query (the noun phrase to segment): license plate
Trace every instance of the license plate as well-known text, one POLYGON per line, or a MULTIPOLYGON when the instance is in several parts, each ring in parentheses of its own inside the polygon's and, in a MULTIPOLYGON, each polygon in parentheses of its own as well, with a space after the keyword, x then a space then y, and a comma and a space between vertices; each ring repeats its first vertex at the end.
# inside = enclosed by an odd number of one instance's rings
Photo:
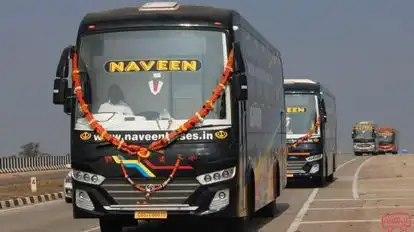
POLYGON ((137 211, 136 213, 135 211, 134 218, 137 219, 166 219, 167 217, 167 211, 137 211))
POLYGON ((288 172, 287 177, 293 177, 293 174, 289 173, 288 172))

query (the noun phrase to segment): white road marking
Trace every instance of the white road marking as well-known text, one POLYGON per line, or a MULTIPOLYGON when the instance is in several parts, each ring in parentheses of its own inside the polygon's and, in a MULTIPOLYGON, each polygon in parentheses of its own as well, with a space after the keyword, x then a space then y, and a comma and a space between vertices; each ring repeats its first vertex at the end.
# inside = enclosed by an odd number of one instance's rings
POLYGON ((372 206, 354 207, 346 207, 340 208, 342 207, 324 208, 308 208, 308 211, 316 211, 333 210, 360 210, 379 209, 396 209, 400 208, 404 209, 409 208, 414 208, 414 205, 409 206, 403 205, 399 206, 372 206))
POLYGON ((362 192, 368 193, 377 192, 414 192, 414 189, 365 189, 363 190, 359 190, 362 192))
MULTIPOLYGON (((309 196, 306 202, 305 202, 293 221, 286 232, 296 232, 298 229, 311 203, 314 201, 317 194, 319 190, 319 188, 314 188, 312 192, 309 196)), ((348 161, 342 164, 337 167, 336 171, 338 171, 346 165, 355 161, 358 158, 354 158, 354 159, 348 161)))
MULTIPOLYGON (((341 223, 359 223, 376 222, 381 222, 381 220, 379 219, 370 219, 366 220, 339 220, 317 221, 304 221, 300 224, 324 224, 341 223)), ((414 220, 414 219, 410 219, 413 220, 414 220)))
POLYGON ((315 198, 318 192, 319 188, 314 188, 312 192, 307 200, 303 205, 302 207, 296 216, 294 220, 286 232, 296 232, 298 229, 309 207, 312 202, 315 198))
POLYGON ((300 224, 322 224, 339 223, 358 223, 375 222, 381 222, 381 220, 377 219, 374 219, 370 220, 337 220, 319 221, 304 221, 300 224))
POLYGON ((353 162, 357 160, 359 158, 355 158, 353 159, 348 161, 340 165, 336 168, 336 171, 340 170, 341 168, 348 164, 353 162))
POLYGON ((412 199, 414 198, 404 197, 397 198, 399 197, 391 197, 387 198, 372 198, 348 199, 316 199, 313 201, 368 201, 373 200, 371 201, 384 200, 402 200, 412 199))
POLYGON ((375 157, 371 157, 367 159, 359 165, 354 175, 352 186, 352 191, 354 200, 355 199, 359 199, 358 188, 358 183, 359 173, 364 165, 370 161, 370 160, 375 157))
POLYGON ((96 226, 96 227, 91 228, 87 230, 81 231, 84 232, 92 232, 99 231, 100 230, 100 226, 96 226))

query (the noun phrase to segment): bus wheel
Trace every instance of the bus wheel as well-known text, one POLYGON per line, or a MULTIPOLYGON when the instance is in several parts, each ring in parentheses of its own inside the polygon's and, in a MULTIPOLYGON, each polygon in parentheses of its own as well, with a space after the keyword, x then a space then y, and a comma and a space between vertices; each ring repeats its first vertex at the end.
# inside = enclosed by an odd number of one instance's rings
POLYGON ((254 202, 255 198, 254 181, 254 177, 255 176, 251 175, 252 179, 247 187, 247 192, 246 196, 247 204, 247 216, 240 218, 238 218, 224 219, 223 223, 226 230, 223 231, 242 232, 251 232, 249 229, 249 223, 251 219, 254 215, 255 209, 254 202))
POLYGON ((354 155, 357 156, 361 156, 361 153, 355 152, 354 155))
POLYGON ((103 232, 122 232, 123 230, 123 226, 120 221, 115 220, 111 220, 107 218, 100 218, 99 221, 100 227, 100 231, 103 232))
POLYGON ((325 174, 326 172, 326 163, 325 158, 323 158, 321 163, 319 173, 320 171, 320 176, 316 176, 315 181, 314 179, 315 184, 319 187, 324 187, 326 183, 326 179, 327 179, 325 174))
POLYGON ((279 170, 277 166, 276 165, 274 176, 275 181, 274 182, 274 195, 275 199, 264 207, 261 211, 259 216, 271 218, 275 217, 278 213, 277 208, 277 198, 280 193, 280 179, 279 170))

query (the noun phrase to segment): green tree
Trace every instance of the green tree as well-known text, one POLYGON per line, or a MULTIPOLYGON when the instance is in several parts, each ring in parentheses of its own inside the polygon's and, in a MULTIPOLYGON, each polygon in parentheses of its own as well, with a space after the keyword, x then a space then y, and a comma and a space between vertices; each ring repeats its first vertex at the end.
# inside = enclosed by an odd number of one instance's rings
POLYGON ((21 146, 20 145, 21 151, 19 152, 19 156, 30 157, 36 157, 42 155, 42 154, 40 151, 40 144, 37 142, 30 142, 26 144, 25 144, 21 146))

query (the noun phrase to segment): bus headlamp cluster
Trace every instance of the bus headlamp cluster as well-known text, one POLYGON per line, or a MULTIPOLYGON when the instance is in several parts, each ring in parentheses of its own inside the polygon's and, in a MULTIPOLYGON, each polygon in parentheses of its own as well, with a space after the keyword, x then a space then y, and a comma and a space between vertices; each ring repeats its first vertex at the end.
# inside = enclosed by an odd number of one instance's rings
POLYGON ((319 160, 323 158, 323 154, 317 154, 319 155, 315 155, 307 157, 306 156, 306 161, 309 162, 311 162, 319 160))
POLYGON ((229 180, 233 178, 235 175, 236 171, 236 167, 232 167, 232 168, 225 169, 197 176, 196 178, 202 186, 203 185, 207 185, 216 183, 229 180))
POLYGON ((95 174, 86 172, 74 170, 72 174, 73 179, 77 181, 89 184, 96 185, 100 185, 105 179, 105 177, 95 174))

